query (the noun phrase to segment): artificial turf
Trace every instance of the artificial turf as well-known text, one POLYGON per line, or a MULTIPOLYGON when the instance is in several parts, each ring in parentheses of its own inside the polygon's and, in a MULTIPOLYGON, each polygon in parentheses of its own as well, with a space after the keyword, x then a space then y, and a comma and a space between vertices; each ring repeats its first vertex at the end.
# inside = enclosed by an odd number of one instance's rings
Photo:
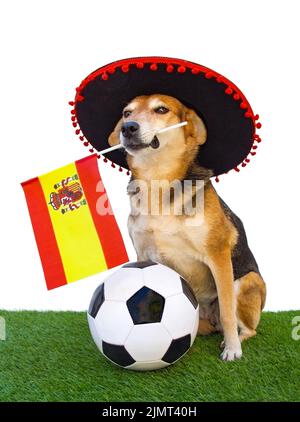
POLYGON ((178 362, 169 368, 145 373, 129 371, 115 366, 105 359, 98 351, 90 336, 85 313, 65 312, 14 312, 0 311, 0 315, 6 319, 7 335, 6 341, 0 341, 0 401, 181 401, 300 401, 300 341, 293 340, 291 336, 293 316, 300 315, 300 311, 272 313, 268 312, 263 313, 257 336, 243 344, 244 356, 239 362, 223 362, 218 358, 221 335, 215 335, 197 338, 191 350, 178 362))

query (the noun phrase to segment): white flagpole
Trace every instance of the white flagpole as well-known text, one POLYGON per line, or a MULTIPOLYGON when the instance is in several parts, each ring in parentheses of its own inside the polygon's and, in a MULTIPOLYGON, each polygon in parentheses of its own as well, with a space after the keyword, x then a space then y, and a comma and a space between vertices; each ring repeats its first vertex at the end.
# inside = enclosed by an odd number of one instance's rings
MULTIPOLYGON (((166 132, 170 130, 174 129, 187 125, 188 122, 186 121, 175 124, 161 129, 156 132, 156 134, 158 134, 166 132)), ((117 145, 107 148, 101 151, 99 151, 99 154, 106 154, 106 153, 125 147, 121 144, 117 144, 117 145)))

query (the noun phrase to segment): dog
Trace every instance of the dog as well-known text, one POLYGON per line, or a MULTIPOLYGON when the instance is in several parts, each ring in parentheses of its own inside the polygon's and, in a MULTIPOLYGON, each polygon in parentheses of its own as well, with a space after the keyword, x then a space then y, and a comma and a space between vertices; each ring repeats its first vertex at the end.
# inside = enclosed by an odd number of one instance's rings
MULTIPOLYGON (((194 110, 188 108, 175 98, 165 95, 156 94, 135 97, 124 109, 123 113, 109 137, 108 143, 112 146, 121 142, 126 150, 128 165, 132 173, 132 181, 141 180, 150 188, 145 195, 151 195, 151 180, 161 180, 174 181, 203 180, 204 216, 202 224, 192 226, 185 223, 198 215, 154 215, 136 212, 136 195, 142 192, 129 190, 131 213, 128 220, 128 229, 139 261, 152 260, 168 266, 178 272, 191 286, 199 303, 200 315, 198 334, 203 335, 220 332, 224 335, 221 357, 224 361, 232 361, 242 357, 241 342, 256 335, 256 330, 266 298, 266 287, 253 254, 249 248, 243 224, 218 195, 210 180, 213 171, 199 166, 196 161, 197 154, 201 154, 201 148, 207 138, 207 130, 203 121, 194 110), (155 135, 159 130, 187 120, 186 126, 155 135)), ((191 197, 196 191, 192 190, 191 197)))

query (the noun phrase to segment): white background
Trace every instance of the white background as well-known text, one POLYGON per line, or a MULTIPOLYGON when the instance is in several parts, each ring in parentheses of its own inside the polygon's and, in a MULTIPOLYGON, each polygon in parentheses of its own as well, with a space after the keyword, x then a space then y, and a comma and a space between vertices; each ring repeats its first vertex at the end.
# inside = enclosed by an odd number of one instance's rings
MULTIPOLYGON (((236 83, 245 94, 263 124, 261 134, 263 141, 251 163, 238 174, 234 172, 222 177, 217 189, 226 202, 244 221, 250 243, 268 287, 267 310, 300 309, 299 246, 299 194, 298 181, 300 162, 299 154, 300 132, 299 84, 300 80, 299 45, 300 34, 298 1, 194 1, 190 0, 180 1, 99 1, 13 1, 1 2, 1 66, 0 110, 1 128, 1 185, 0 230, 1 260, 0 285, 0 309, 86 309, 93 289, 109 273, 105 273, 47 292, 23 193, 20 182, 67 164, 88 154, 74 133, 70 120, 68 100, 73 99, 75 88, 84 77, 97 68, 111 61, 132 56, 155 55, 179 57, 198 62, 223 74, 236 83)), ((102 164, 100 169, 117 218, 129 249, 131 258, 136 259, 126 229, 128 201, 125 191, 128 177, 102 164)))

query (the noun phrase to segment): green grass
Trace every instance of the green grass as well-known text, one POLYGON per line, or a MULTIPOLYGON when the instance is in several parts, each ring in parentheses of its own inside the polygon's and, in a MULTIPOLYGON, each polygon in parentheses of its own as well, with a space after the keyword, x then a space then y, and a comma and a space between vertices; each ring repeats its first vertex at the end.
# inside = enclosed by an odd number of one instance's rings
POLYGON ((239 401, 300 401, 300 341, 292 340, 291 335, 292 326, 291 321, 300 311, 273 313, 263 313, 257 336, 243 344, 244 357, 238 362, 223 362, 218 358, 221 336, 217 335, 197 338, 194 345, 187 355, 173 366, 159 371, 141 373, 125 370, 114 366, 99 353, 90 336, 85 314, 69 312, 12 312, 0 311, 0 315, 6 319, 7 333, 7 341, 0 341, 0 401, 239 401))

